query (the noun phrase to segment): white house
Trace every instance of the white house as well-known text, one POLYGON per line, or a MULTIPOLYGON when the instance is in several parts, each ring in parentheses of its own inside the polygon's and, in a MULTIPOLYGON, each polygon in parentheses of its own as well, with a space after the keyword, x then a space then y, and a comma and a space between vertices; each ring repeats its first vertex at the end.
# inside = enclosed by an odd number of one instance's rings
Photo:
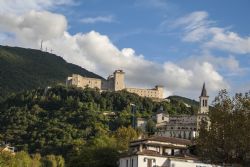
POLYGON ((128 154, 120 158, 119 163, 119 167, 215 167, 215 165, 207 164, 201 162, 195 156, 191 155, 189 151, 188 146, 193 144, 189 140, 167 137, 158 136, 154 136, 149 138, 137 140, 130 143, 130 148, 128 154))

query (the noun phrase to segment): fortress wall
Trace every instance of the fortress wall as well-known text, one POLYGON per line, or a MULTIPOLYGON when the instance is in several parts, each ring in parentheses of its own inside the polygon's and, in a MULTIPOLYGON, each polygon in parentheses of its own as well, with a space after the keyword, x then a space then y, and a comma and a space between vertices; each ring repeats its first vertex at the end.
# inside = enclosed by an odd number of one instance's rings
POLYGON ((126 89, 128 92, 138 94, 138 95, 143 97, 158 98, 162 98, 161 93, 161 91, 156 89, 148 89, 132 88, 126 88, 126 89))
POLYGON ((71 79, 72 80, 67 83, 70 83, 72 85, 76 85, 74 86, 85 88, 87 86, 91 88, 97 88, 101 89, 101 83, 102 83, 101 79, 92 78, 84 77, 81 76, 76 74, 73 74, 72 77, 67 77, 71 79))
POLYGON ((127 88, 126 89, 124 80, 125 76, 125 73, 121 70, 117 70, 112 74, 114 75, 110 75, 107 80, 103 80, 101 79, 84 77, 80 75, 76 74, 74 74, 70 77, 68 77, 66 81, 66 85, 73 85, 79 87, 85 88, 87 86, 91 88, 98 88, 102 91, 117 91, 125 89, 129 92, 138 94, 139 96, 153 98, 158 99, 162 99, 163 97, 163 87, 161 86, 156 86, 155 88, 151 89, 131 88, 127 88))

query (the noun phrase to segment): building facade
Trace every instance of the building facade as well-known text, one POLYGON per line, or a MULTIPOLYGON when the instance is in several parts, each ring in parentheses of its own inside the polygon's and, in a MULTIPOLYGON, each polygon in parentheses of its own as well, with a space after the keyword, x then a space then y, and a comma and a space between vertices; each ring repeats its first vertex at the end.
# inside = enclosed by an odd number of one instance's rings
MULTIPOLYGON (((176 115, 170 116, 167 112, 163 111, 163 108, 160 109, 153 118, 155 120, 156 124, 156 130, 155 134, 158 136, 172 137, 177 138, 188 139, 190 140, 196 137, 198 134, 199 127, 202 121, 203 120, 209 123, 208 115, 209 107, 208 103, 209 97, 206 90, 205 84, 204 82, 202 89, 201 94, 199 98, 200 99, 198 112, 194 115, 176 115)), ((142 129, 143 131, 146 124, 147 124, 147 120, 145 119, 138 119, 139 123, 137 123, 137 127, 142 129)))
POLYGON ((189 140, 175 138, 155 136, 149 138, 137 140, 130 142, 130 147, 127 155, 120 158, 119 163, 119 167, 185 167, 215 167, 215 165, 207 164, 200 162, 197 157, 193 156, 187 147, 192 145, 191 141, 189 140))
POLYGON ((105 80, 106 79, 101 79, 85 77, 82 76, 77 74, 74 74, 66 79, 66 85, 71 85, 84 88, 88 86, 88 87, 93 88, 97 88, 101 90, 102 91, 113 91, 126 90, 131 93, 134 93, 140 96, 145 97, 160 99, 164 98, 163 97, 163 92, 164 90, 163 86, 157 85, 156 87, 152 89, 132 88, 127 88, 125 85, 125 73, 121 70, 116 70, 116 71, 105 80))

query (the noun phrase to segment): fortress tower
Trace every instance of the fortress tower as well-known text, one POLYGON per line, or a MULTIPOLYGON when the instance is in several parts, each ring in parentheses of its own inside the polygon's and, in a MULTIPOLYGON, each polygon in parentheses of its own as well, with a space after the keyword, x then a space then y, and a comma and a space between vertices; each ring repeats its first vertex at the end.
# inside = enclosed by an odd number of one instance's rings
POLYGON ((114 91, 117 91, 125 89, 124 77, 125 73, 124 74, 123 70, 116 70, 114 73, 114 91))

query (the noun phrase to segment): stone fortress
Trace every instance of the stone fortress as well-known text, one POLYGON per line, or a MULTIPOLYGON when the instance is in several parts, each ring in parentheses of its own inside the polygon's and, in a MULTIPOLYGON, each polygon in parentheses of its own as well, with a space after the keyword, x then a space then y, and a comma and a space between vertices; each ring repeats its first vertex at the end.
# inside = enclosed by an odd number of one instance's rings
POLYGON ((157 99, 162 99, 163 97, 163 93, 164 89, 163 86, 158 85, 151 89, 133 88, 127 88, 125 85, 125 80, 124 82, 125 76, 125 72, 122 70, 115 70, 115 72, 106 79, 107 80, 103 79, 84 77, 83 76, 76 74, 72 74, 72 76, 67 78, 66 81, 66 85, 68 86, 70 85, 85 88, 85 87, 96 88, 100 89, 102 91, 114 91, 125 90, 131 93, 134 93, 138 95, 143 97, 147 97, 157 99))
MULTIPOLYGON (((199 104, 199 109, 196 115, 179 115, 171 116, 161 108, 152 118, 155 120, 156 124, 156 130, 155 135, 159 136, 168 137, 180 138, 185 139, 190 139, 188 140, 195 138, 198 134, 200 124, 202 120, 204 120, 208 122, 209 125, 208 113, 209 109, 208 101, 209 97, 206 90, 205 84, 204 82, 200 97, 198 98, 200 99, 199 104)), ((137 127, 142 129, 144 131, 147 123, 147 120, 142 118, 138 118, 137 121, 137 127)))

